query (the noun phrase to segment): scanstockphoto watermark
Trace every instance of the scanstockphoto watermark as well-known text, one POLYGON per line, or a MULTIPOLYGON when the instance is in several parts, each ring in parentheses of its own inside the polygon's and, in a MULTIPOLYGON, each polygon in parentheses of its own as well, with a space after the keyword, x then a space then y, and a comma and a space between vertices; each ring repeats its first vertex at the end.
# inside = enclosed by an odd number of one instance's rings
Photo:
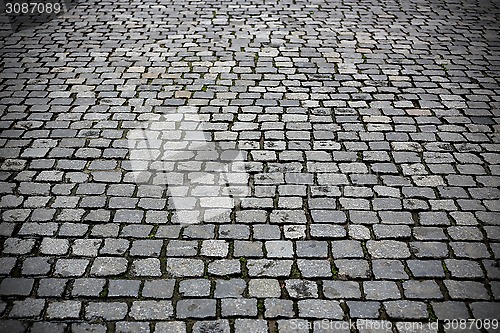
MULTIPOLYGON (((336 321, 325 319, 314 321, 308 321, 295 319, 290 321, 290 327, 291 329, 308 331, 312 329, 317 330, 321 330, 334 332, 343 331, 348 331, 354 329, 390 331, 394 326, 398 329, 413 330, 420 330, 426 327, 433 328, 433 322, 426 323, 420 322, 393 322, 381 320, 363 319, 343 321, 336 321)), ((436 328, 438 327, 436 321, 436 328)))
POLYGON ((290 320, 290 328, 296 330, 301 330, 308 331, 312 329, 335 332, 341 331, 348 331, 352 329, 365 330, 372 330, 391 331, 394 327, 398 330, 411 331, 419 331, 423 330, 438 331, 441 326, 446 330, 462 331, 467 332, 474 329, 479 330, 483 328, 487 330, 491 329, 495 330, 499 328, 499 319, 449 319, 426 322, 409 322, 401 321, 393 322, 384 320, 362 319, 343 321, 337 321, 325 319, 314 321, 309 321, 297 319, 290 320))

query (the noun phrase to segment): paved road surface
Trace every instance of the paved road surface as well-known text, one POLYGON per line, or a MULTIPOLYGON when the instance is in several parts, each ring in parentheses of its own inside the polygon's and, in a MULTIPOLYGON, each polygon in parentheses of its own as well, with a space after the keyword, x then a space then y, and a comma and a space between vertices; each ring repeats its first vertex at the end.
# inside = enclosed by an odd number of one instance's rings
POLYGON ((209 1, 118 0, 114 1, 85 1, 47 23, 9 34, 4 24, 1 40, 0 139, 1 238, 0 281, 0 331, 5 333, 114 332, 337 332, 355 332, 380 332, 407 332, 438 332, 428 321, 475 318, 481 320, 461 331, 441 326, 440 332, 481 332, 473 327, 493 327, 500 314, 500 142, 500 6, 496 1, 255 0, 209 1), (424 322, 422 330, 395 326, 408 322, 424 322))

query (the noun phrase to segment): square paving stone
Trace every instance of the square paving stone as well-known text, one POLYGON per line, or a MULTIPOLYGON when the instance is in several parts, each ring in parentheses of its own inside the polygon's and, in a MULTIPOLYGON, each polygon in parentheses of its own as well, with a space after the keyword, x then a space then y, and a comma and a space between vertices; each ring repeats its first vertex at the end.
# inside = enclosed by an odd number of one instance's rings
POLYGON ((290 273, 293 261, 291 260, 274 260, 261 259, 257 260, 248 260, 247 265, 249 277, 262 277, 264 276, 269 277, 273 277, 288 276, 290 273))
POLYGON ((187 318, 206 318, 215 317, 216 311, 216 301, 212 299, 185 299, 177 301, 176 313, 178 318, 182 319, 187 318))
POLYGON ((227 259, 220 260, 216 260, 208 264, 208 273, 219 276, 227 276, 235 274, 240 274, 241 270, 241 265, 239 260, 231 259, 233 260, 227 259))
POLYGON ((367 299, 372 300, 377 300, 396 299, 400 298, 401 295, 396 283, 391 281, 367 281, 363 283, 363 288, 367 299))
POLYGON ((281 297, 281 289, 278 280, 270 279, 251 279, 248 284, 248 291, 250 296, 259 298, 274 297, 281 297))
POLYGON ((168 322, 158 322, 155 326, 155 328, 154 333, 186 333, 187 331, 186 327, 186 323, 179 321, 172 321, 168 322))
POLYGON ((319 258, 323 258, 328 256, 328 243, 323 241, 296 241, 296 248, 297 256, 300 257, 319 258))
POLYGON ((37 291, 37 295, 43 297, 60 297, 64 292, 66 285, 68 281, 67 279, 47 278, 43 278, 39 281, 39 285, 37 291))
POLYGON ((383 260, 373 260, 372 265, 373 273, 376 279, 399 280, 408 278, 408 275, 405 270, 404 266, 402 262, 397 260, 383 260))
POLYGON ((48 304, 47 311, 47 317, 50 319, 77 319, 80 317, 80 313, 82 306, 81 301, 73 301, 68 300, 64 301, 55 301, 48 304))
POLYGON ((485 287, 482 283, 473 281, 463 281, 449 280, 445 280, 444 284, 449 293, 451 299, 454 300, 474 299, 475 300, 489 299, 487 291, 485 287))
POLYGON ((245 333, 249 332, 258 333, 267 333, 268 331, 268 325, 266 320, 258 319, 236 319, 234 325, 235 329, 235 333, 245 333))
POLYGON ((157 277, 162 275, 161 268, 161 264, 159 259, 153 258, 147 258, 143 259, 137 259, 132 262, 131 275, 138 277, 144 277, 142 276, 153 277, 157 277))
POLYGON ((288 293, 291 298, 318 298, 318 288, 317 284, 313 281, 302 280, 298 280, 292 279, 294 280, 285 280, 285 287, 288 293))
POLYGON ((45 306, 45 300, 41 299, 28 298, 24 300, 13 301, 15 302, 9 314, 10 318, 36 318, 40 316, 45 306))
POLYGON ((444 277, 445 275, 443 267, 441 261, 435 260, 407 260, 406 262, 410 270, 413 275, 418 278, 433 277, 444 277))
POLYGON ((141 285, 141 281, 135 280, 117 280, 111 279, 113 280, 109 280, 108 297, 137 297, 139 294, 139 290, 141 285))
POLYGON ((265 244, 265 248, 267 253, 267 257, 272 258, 291 258, 295 255, 294 254, 292 243, 291 241, 266 241, 265 244))
POLYGON ((169 319, 173 317, 173 307, 171 301, 157 301, 134 301, 130 309, 129 316, 136 320, 164 320, 169 319))
POLYGON ((331 263, 327 260, 314 260, 298 259, 297 262, 298 267, 303 277, 309 278, 314 277, 332 277, 331 263))
POLYGON ((425 303, 421 302, 405 300, 397 300, 393 301, 388 301, 384 302, 385 309, 389 317, 395 319, 423 319, 428 318, 427 307, 425 303))
POLYGON ((233 299, 229 298, 227 299, 221 299, 221 315, 224 317, 236 316, 239 317, 252 317, 257 316, 257 299, 237 298, 233 299))
POLYGON ((34 283, 34 279, 22 278, 4 278, 0 284, 0 295, 5 296, 14 295, 27 296, 31 293, 34 283))
POLYGON ((127 259, 123 258, 109 257, 99 257, 94 260, 90 273, 93 276, 114 276, 122 274, 127 271, 128 263, 127 259))
POLYGON ((212 321, 198 321, 194 323, 192 332, 195 333, 213 332, 222 333, 230 333, 230 329, 229 322, 226 320, 214 320, 212 321))
POLYGON ((83 296, 94 297, 98 297, 101 292, 106 284, 106 279, 84 278, 81 279, 75 279, 71 292, 72 296, 76 297, 83 296))
POLYGON ((175 277, 199 277, 203 276, 204 270, 204 264, 202 260, 196 259, 167 258, 166 269, 168 273, 175 277))
POLYGON ((175 280, 171 279, 172 280, 153 280, 145 281, 142 291, 142 296, 148 298, 158 298, 165 299, 172 298, 174 291, 175 284, 175 280))
POLYGON ((360 286, 357 282, 351 281, 335 281, 323 280, 323 293, 326 298, 335 299, 361 299, 361 294, 360 286))
MULTIPOLYGON (((187 280, 183 280, 179 282, 179 295, 186 297, 206 297, 210 295, 211 286, 211 282, 209 280, 201 279, 189 279, 187 280)), ((216 281, 219 282, 227 282, 226 280, 216 281)), ((217 296, 217 288, 215 293, 217 296)), ((243 282, 243 289, 245 285, 243 282)), ((154 297, 154 294, 151 295, 154 297)), ((172 286, 173 287, 173 283, 172 286)))
POLYGON ((267 298, 264 300, 265 316, 267 318, 286 317, 291 318, 295 315, 293 307, 293 301, 284 299, 272 298, 267 298))
POLYGON ((438 284, 434 281, 430 280, 410 280, 403 283, 404 294, 406 298, 411 299, 442 299, 443 296, 438 284))
POLYGON ((144 332, 149 333, 150 331, 149 324, 151 323, 147 322, 135 322, 125 321, 121 321, 116 323, 115 328, 116 333, 127 333, 140 332, 144 332))
POLYGON ((366 279, 371 277, 371 274, 368 261, 367 260, 345 259, 341 259, 339 260, 335 260, 334 263, 335 266, 338 270, 337 274, 339 279, 348 280, 358 278, 362 278, 366 279))
MULTIPOLYGON (((68 325, 63 323, 47 322, 34 322, 30 332, 37 333, 43 333, 47 332, 62 333, 66 330, 68 325)), ((74 330, 74 332, 78 332, 78 330, 74 330)))
POLYGON ((342 319, 344 313, 342 309, 337 301, 323 300, 309 299, 307 300, 299 300, 298 303, 299 316, 303 318, 338 319, 342 319))
POLYGON ((347 305, 349 309, 350 317, 353 318, 368 318, 375 319, 379 317, 380 303, 375 301, 347 301, 347 305))
POLYGON ((98 319, 109 320, 109 321, 122 320, 124 319, 128 312, 128 305, 124 302, 89 302, 85 309, 85 318, 90 321, 93 321, 98 319))

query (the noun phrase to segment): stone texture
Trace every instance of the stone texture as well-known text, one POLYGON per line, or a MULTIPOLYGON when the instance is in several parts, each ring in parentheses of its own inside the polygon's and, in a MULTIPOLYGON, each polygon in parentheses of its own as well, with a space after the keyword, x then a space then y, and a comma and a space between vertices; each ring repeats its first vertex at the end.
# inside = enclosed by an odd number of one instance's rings
MULTIPOLYGON (((0 26, 0 62, 2 66, 0 97, 0 332, 56 332, 325 332, 322 318, 339 324, 366 318, 380 323, 426 322, 433 319, 494 317, 500 297, 499 115, 498 1, 427 0, 398 3, 383 1, 188 1, 145 1, 67 2, 59 15, 3 15, 0 26)), ((357 327, 360 333, 377 330, 357 327)))

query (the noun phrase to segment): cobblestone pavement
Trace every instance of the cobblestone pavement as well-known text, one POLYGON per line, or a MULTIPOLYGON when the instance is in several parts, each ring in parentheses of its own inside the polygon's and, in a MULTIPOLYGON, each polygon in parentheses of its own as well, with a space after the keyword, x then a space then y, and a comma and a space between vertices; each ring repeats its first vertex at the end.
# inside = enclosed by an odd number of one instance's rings
POLYGON ((466 318, 485 319, 461 330, 440 326, 439 332, 472 332, 495 331, 492 321, 500 319, 500 156, 499 132, 500 124, 500 7, 496 1, 425 0, 405 1, 382 0, 236 0, 232 1, 144 0, 90 1, 85 1, 46 24, 1 37, 0 144, 1 167, 0 331, 9 333, 110 332, 236 332, 438 332, 437 328, 425 324, 421 330, 395 324, 466 318))

